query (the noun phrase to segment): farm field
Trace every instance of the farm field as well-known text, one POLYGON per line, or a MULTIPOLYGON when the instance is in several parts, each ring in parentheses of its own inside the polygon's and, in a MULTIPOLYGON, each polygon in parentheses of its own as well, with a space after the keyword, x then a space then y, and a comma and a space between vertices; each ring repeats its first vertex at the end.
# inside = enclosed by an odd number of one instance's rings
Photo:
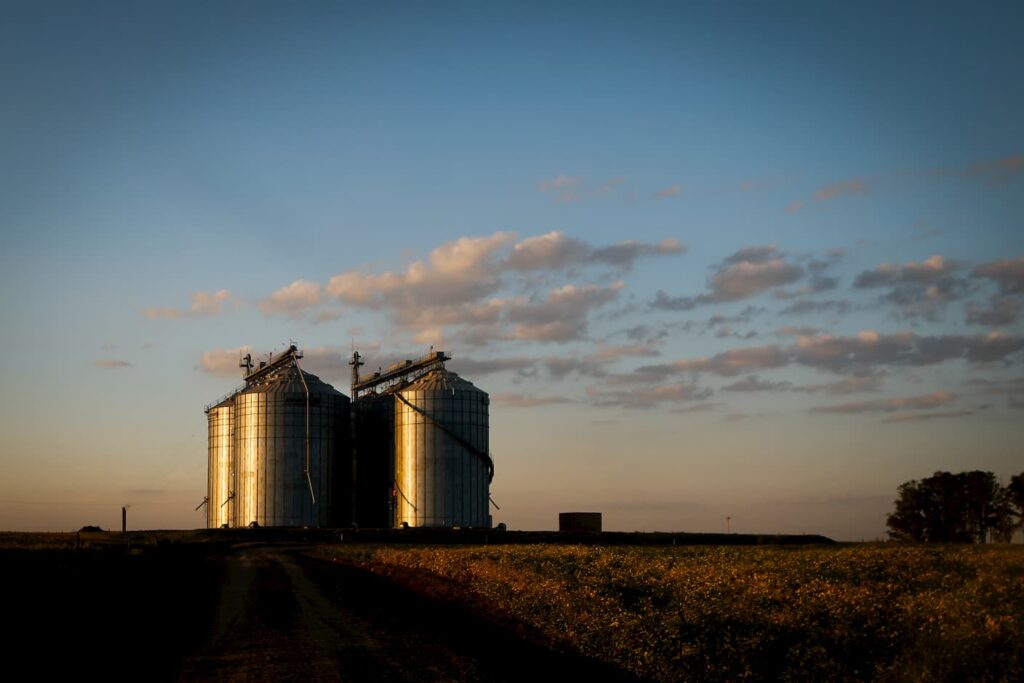
POLYGON ((523 546, 418 547, 347 545, 318 546, 314 555, 395 577, 425 575, 441 578, 480 609, 521 623, 554 643, 653 680, 731 680, 741 678, 780 680, 1024 680, 1024 546, 910 546, 879 544, 860 546, 764 547, 619 547, 537 545, 523 546))

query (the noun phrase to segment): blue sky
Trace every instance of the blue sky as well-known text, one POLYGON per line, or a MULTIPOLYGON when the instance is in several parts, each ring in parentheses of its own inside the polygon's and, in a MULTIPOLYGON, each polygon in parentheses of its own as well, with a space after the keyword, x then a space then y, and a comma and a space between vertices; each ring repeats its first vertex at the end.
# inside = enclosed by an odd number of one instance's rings
POLYGON ((7 3, 0 11, 0 270, 4 389, 0 417, 0 528, 69 530, 90 522, 113 526, 124 503, 139 526, 189 527, 202 523, 192 509, 205 495, 205 405, 237 383, 238 348, 267 352, 295 339, 313 371, 347 393, 346 357, 354 341, 373 365, 420 354, 433 344, 454 354, 453 367, 493 395, 496 519, 520 528, 551 528, 560 509, 602 509, 609 529, 718 530, 729 514, 737 531, 826 533, 845 540, 880 536, 898 483, 943 469, 989 469, 1004 478, 1022 468, 1024 242, 1021 11, 1014 3, 823 6, 819 3, 566 3, 484 7, 470 3, 126 3, 7 3))

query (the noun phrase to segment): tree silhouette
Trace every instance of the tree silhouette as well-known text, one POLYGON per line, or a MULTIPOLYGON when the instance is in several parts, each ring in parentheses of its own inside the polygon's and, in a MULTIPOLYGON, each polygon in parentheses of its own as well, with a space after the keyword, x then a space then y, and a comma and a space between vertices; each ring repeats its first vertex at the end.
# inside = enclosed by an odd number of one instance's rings
POLYGON ((890 535, 893 539, 936 542, 983 543, 991 538, 1008 543, 1024 514, 1024 473, 1012 478, 1009 487, 1001 487, 993 472, 973 471, 956 473, 940 471, 925 479, 906 482, 898 488, 898 497, 894 504, 894 511, 886 517, 890 535))

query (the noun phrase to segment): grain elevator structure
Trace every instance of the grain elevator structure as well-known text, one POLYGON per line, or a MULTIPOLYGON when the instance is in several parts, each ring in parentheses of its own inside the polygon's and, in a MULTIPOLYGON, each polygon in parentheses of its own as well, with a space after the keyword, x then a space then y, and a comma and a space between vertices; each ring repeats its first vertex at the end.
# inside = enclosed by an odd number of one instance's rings
POLYGON ((352 356, 352 400, 300 367, 301 354, 295 346, 254 366, 250 355, 242 359, 244 385, 208 407, 208 461, 207 524, 209 528, 254 526, 485 527, 491 526, 489 486, 495 470, 489 449, 489 395, 444 366, 451 356, 439 351, 360 377, 362 358, 357 351, 352 356))

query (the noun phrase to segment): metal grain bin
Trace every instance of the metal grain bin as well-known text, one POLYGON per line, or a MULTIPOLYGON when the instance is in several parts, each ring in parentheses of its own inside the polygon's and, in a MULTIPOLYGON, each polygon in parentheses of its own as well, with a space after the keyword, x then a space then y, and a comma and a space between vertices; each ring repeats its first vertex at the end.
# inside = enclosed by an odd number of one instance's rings
POLYGON ((236 524, 241 527, 255 523, 261 526, 329 526, 349 523, 352 517, 351 464, 348 439, 350 402, 348 398, 315 376, 305 372, 293 361, 271 369, 251 381, 234 399, 236 483, 236 524))
POLYGON ((471 383, 444 369, 430 372, 411 384, 395 391, 395 451, 396 525, 436 527, 466 526, 471 527, 490 527, 489 486, 493 473, 493 462, 489 454, 488 395, 471 383))
POLYGON ((233 431, 234 415, 234 403, 232 398, 228 398, 207 409, 208 425, 208 479, 207 502, 207 528, 218 528, 233 521, 234 501, 233 431))

